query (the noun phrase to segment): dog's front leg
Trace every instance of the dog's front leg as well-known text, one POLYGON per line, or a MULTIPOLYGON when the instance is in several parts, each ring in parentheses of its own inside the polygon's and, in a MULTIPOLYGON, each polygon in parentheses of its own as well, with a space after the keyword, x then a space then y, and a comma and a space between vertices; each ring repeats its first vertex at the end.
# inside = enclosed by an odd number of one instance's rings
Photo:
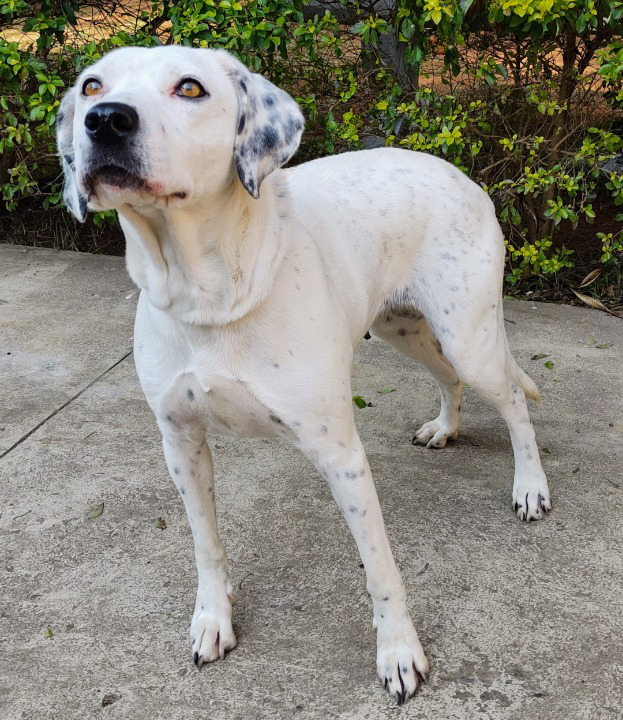
POLYGON ((404 587, 393 557, 386 533, 378 499, 362 444, 353 428, 351 442, 325 440, 303 450, 329 482, 334 497, 347 522, 358 548, 367 575, 367 587, 373 602, 373 623, 377 630, 377 672, 382 684, 400 704, 415 693, 421 683, 425 681, 428 663, 409 615, 404 587))
POLYGON ((163 437, 164 452, 169 472, 183 499, 194 540, 198 581, 198 586, 195 609, 191 624, 191 648, 195 664, 199 667, 203 664, 224 657, 225 652, 235 646, 237 642, 231 625, 233 589, 228 575, 226 553, 218 533, 215 504, 212 457, 206 441, 204 428, 195 424, 183 426, 169 415, 166 420, 159 423, 163 437))

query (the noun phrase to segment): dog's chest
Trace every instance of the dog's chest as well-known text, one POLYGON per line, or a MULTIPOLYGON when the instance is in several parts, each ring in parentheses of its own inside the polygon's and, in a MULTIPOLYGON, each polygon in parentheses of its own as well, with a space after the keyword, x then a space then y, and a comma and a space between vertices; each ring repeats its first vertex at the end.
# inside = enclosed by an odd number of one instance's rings
POLYGON ((173 422, 183 422, 198 418, 209 434, 228 435, 234 437, 267 437, 286 436, 289 431, 282 419, 275 412, 259 399, 251 384, 241 378, 196 371, 178 376, 166 396, 165 403, 172 409, 168 414, 173 422))

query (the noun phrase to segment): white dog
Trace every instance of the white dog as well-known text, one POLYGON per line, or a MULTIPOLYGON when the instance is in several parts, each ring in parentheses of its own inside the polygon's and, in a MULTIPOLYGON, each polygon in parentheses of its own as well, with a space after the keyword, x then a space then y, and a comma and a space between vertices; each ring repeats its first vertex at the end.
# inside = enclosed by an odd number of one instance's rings
POLYGON ((297 150, 303 128, 302 114, 292 98, 224 52, 176 47, 120 49, 85 70, 63 100, 58 119, 58 140, 66 178, 65 201, 80 221, 88 209, 116 209, 127 241, 127 270, 141 290, 135 329, 135 361, 141 384, 162 433, 167 467, 183 498, 195 541, 199 586, 191 628, 192 652, 197 666, 220 658, 237 643, 232 628, 232 587, 216 522, 212 462, 205 433, 285 438, 299 448, 326 478, 355 539, 366 570, 377 635, 377 674, 399 704, 415 693, 427 674, 428 664, 407 610, 405 590, 392 556, 366 456, 354 425, 350 378, 353 350, 368 329, 429 369, 441 391, 441 414, 418 430, 413 440, 438 449, 457 436, 463 380, 498 409, 509 426, 515 458, 513 507, 522 520, 540 519, 552 506, 524 396, 538 399, 537 388, 512 358, 505 334, 501 297, 505 248, 493 207, 486 194, 451 164, 424 154, 391 148, 343 154, 279 171, 297 150))

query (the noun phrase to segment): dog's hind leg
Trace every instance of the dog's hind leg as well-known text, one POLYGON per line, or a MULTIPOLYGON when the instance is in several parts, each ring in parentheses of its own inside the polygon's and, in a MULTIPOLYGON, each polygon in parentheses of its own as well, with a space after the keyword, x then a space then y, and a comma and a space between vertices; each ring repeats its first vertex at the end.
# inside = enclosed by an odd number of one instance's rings
POLYGON ((172 413, 158 420, 163 438, 164 453, 170 475, 178 489, 184 503, 194 540, 198 581, 196 604, 190 628, 193 658, 196 666, 224 657, 226 651, 236 646, 236 640, 231 623, 233 590, 228 574, 226 553, 218 533, 215 504, 212 457, 206 441, 204 428, 197 424, 184 424, 172 413))
POLYGON ((441 407, 439 417, 424 424, 416 433, 412 440, 413 444, 423 444, 430 448, 443 448, 448 440, 456 438, 458 434, 460 406, 463 389, 463 384, 452 365, 443 353, 440 343, 434 335, 424 317, 415 311, 398 315, 386 310, 378 316, 372 327, 373 333, 425 367, 434 378, 440 391, 441 407))
POLYGON ((468 312, 457 311, 443 316, 443 320, 433 311, 427 315, 432 329, 438 334, 445 355, 463 381, 500 412, 509 428, 515 459, 515 472, 512 497, 513 507, 521 520, 538 520, 552 508, 547 480, 542 468, 533 428, 527 407, 526 396, 539 400, 538 390, 530 378, 521 370, 512 356, 506 337, 501 299, 491 295, 489 305, 483 297, 478 308, 470 307, 468 312))

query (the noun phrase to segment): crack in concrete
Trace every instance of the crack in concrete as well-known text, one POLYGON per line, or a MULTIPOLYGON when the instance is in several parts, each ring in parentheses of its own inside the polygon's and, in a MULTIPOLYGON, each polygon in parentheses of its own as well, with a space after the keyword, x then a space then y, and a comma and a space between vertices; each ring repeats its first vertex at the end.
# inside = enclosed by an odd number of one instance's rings
POLYGON ((26 440, 51 419, 68 406, 112 370, 131 355, 133 351, 131 349, 117 361, 94 379, 73 396, 56 409, 26 433, 11 446, 6 450, 0 454, 0 460, 1 460, 26 440))

